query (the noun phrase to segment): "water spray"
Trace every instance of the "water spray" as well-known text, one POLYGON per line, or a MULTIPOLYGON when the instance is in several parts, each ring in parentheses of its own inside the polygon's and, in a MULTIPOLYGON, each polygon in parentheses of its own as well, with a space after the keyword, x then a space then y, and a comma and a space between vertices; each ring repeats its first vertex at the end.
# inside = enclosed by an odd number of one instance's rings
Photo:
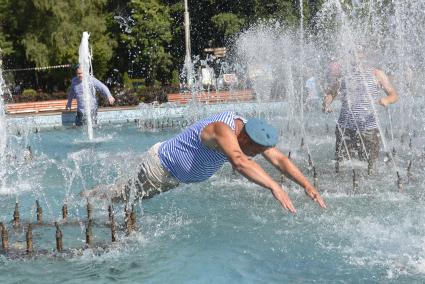
POLYGON ((32 160, 33 156, 31 146, 27 146, 27 151, 25 156, 25 160, 32 160))
POLYGON ((124 211, 125 209, 125 215, 124 219, 125 223, 125 227, 128 235, 132 232, 131 216, 131 212, 129 207, 130 207, 128 203, 125 206, 124 211))
POLYGON ((407 170, 407 174, 408 182, 410 181, 412 175, 411 172, 412 164, 412 160, 410 160, 408 164, 407 170))
POLYGON ((318 188, 318 176, 316 170, 316 169, 313 165, 313 176, 314 186, 317 190, 318 188))
POLYGON ((92 247, 93 243, 93 220, 91 219, 89 219, 87 223, 86 230, 86 243, 87 247, 92 247))
POLYGON ((385 136, 388 140, 390 138, 389 131, 388 132, 388 127, 386 127, 385 130, 385 136))
POLYGON ((87 213, 87 220, 89 221, 93 219, 93 212, 92 214, 93 210, 92 205, 90 204, 88 200, 87 201, 87 207, 86 205, 87 213))
MULTIPOLYGON (((1 247, 0 252, 2 254, 12 258, 33 257, 35 252, 37 256, 47 255, 52 251, 50 250, 40 249, 34 250, 33 237, 33 229, 35 225, 42 225, 48 227, 53 225, 56 229, 55 233, 56 245, 55 251, 59 252, 63 252, 63 234, 60 226, 60 222, 56 221, 52 223, 40 223, 41 219, 37 219, 37 223, 28 222, 23 222, 19 217, 18 203, 16 203, 15 208, 16 213, 14 214, 16 223, 14 227, 15 229, 20 226, 25 227, 25 233, 26 247, 24 251, 17 248, 9 249, 9 233, 4 223, 0 222, 1 247)), ((95 225, 92 212, 92 207, 90 203, 87 203, 88 214, 88 219, 86 223, 85 236, 85 245, 83 249, 96 249, 100 246, 94 243, 93 231, 95 225)), ((126 223, 125 230, 128 236, 136 230, 136 211, 134 205, 128 205, 126 208, 126 223)), ((118 228, 115 221, 113 205, 108 206, 109 218, 109 222, 101 226, 110 227, 111 233, 111 241, 114 242, 118 241, 117 232, 118 228)), ((78 225, 82 223, 78 220, 66 222, 70 225, 78 225)), ((100 247, 103 250, 108 247, 103 243, 100 247)), ((41 208, 39 202, 36 200, 37 207, 41 208)), ((55 253, 53 256, 57 256, 55 253)))
POLYGON ((313 161, 312 161, 310 153, 308 153, 308 164, 309 168, 314 168, 313 161))
POLYGON ((26 234, 26 243, 27 247, 26 250, 27 254, 32 254, 33 250, 33 237, 32 230, 32 226, 31 222, 28 226, 26 234))
POLYGON ((16 201, 13 217, 13 227, 16 228, 19 226, 20 222, 19 204, 18 201, 17 203, 16 201))
POLYGON ((41 206, 40 205, 38 200, 36 200, 36 208, 37 222, 38 224, 42 224, 42 213, 43 211, 41 206))
POLYGON ((66 203, 65 203, 62 208, 62 216, 63 220, 66 220, 68 216, 68 208, 66 203))
POLYGON ((116 231, 116 226, 114 218, 114 213, 113 206, 111 205, 109 205, 108 209, 109 215, 109 219, 111 231, 111 241, 114 242, 117 240, 116 231))
POLYGON ((353 191, 356 193, 359 187, 359 183, 358 183, 356 171, 354 169, 352 170, 353 174, 353 191))
POLYGON ((56 231, 55 235, 56 239, 56 248, 58 252, 64 251, 63 250, 63 235, 58 223, 59 222, 55 222, 56 231))
POLYGON ((7 229, 3 223, 0 223, 1 230, 2 244, 2 250, 6 252, 9 248, 9 242, 8 233, 7 229))
POLYGON ((83 32, 83 34, 80 45, 79 50, 79 65, 83 73, 82 83, 83 89, 84 110, 86 118, 87 130, 89 140, 93 140, 93 131, 92 112, 94 107, 93 94, 92 95, 93 90, 91 85, 89 81, 92 75, 91 60, 92 56, 89 49, 89 36, 90 36, 88 32, 83 32))
POLYGON ((136 229, 136 214, 134 205, 132 205, 130 216, 130 223, 131 231, 137 230, 136 229))
POLYGON ((397 185, 399 190, 402 191, 403 191, 403 186, 402 179, 398 171, 397 172, 397 185))
POLYGON ((372 175, 373 166, 373 162, 371 158, 368 159, 368 164, 367 171, 369 176, 372 175))

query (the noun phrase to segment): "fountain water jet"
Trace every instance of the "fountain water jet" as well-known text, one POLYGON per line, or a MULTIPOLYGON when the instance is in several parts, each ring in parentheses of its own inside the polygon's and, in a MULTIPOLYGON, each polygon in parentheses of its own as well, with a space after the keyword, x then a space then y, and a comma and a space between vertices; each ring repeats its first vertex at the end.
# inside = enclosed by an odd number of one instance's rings
POLYGON ((3 176, 5 175, 6 167, 5 162, 6 164, 6 152, 7 138, 8 136, 6 126, 6 120, 4 104, 4 100, 3 100, 5 84, 3 77, 2 70, 2 62, 0 58, 0 188, 4 187, 3 180, 3 176))
POLYGON ((92 68, 91 61, 92 55, 89 49, 89 33, 84 31, 81 41, 79 49, 79 66, 82 70, 83 74, 82 85, 83 83, 84 112, 85 112, 87 129, 88 139, 91 140, 93 139, 93 125, 92 116, 93 108, 95 104, 95 97, 93 96, 94 92, 92 84, 90 83, 90 79, 92 76, 92 68))

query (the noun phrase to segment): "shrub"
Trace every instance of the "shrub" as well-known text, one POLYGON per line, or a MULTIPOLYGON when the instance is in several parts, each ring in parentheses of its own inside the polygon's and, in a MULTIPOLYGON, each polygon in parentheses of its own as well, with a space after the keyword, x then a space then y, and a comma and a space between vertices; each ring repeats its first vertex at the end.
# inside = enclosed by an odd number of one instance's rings
MULTIPOLYGON (((111 89, 111 92, 116 100, 114 105, 119 106, 134 106, 140 103, 151 103, 155 101, 162 103, 167 102, 167 94, 179 92, 179 87, 175 85, 163 86, 151 86, 139 85, 138 88, 128 89, 120 87, 111 89)), ((20 94, 13 96, 13 102, 28 102, 52 100, 67 99, 67 92, 61 91, 50 93, 45 93, 40 90, 37 91, 32 89, 26 89, 20 94)), ((108 100, 102 96, 97 94, 99 106, 109 106, 108 100)), ((137 79, 140 84, 142 79, 137 79)))
POLYGON ((172 85, 179 85, 180 81, 180 76, 178 70, 174 69, 172 72, 172 77, 171 81, 172 85))
POLYGON ((29 102, 33 102, 36 101, 37 97, 37 93, 36 90, 32 89, 24 89, 22 93, 19 95, 18 95, 20 100, 29 102))
POLYGON ((124 72, 123 77, 123 85, 125 89, 131 89, 133 88, 130 77, 129 76, 127 72, 124 72))

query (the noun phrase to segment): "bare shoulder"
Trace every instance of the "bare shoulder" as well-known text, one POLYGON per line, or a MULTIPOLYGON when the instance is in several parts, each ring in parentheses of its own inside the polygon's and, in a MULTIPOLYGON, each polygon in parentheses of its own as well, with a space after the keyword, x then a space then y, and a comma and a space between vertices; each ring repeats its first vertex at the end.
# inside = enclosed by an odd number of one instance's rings
POLYGON ((201 133, 201 139, 203 143, 209 146, 215 146, 216 143, 215 143, 218 136, 225 136, 230 133, 231 133, 231 129, 228 125, 223 122, 213 122, 204 127, 201 133))
POLYGON ((224 131, 231 128, 225 123, 220 121, 216 121, 218 122, 213 122, 204 127, 202 131, 202 134, 206 133, 207 134, 212 134, 224 131))

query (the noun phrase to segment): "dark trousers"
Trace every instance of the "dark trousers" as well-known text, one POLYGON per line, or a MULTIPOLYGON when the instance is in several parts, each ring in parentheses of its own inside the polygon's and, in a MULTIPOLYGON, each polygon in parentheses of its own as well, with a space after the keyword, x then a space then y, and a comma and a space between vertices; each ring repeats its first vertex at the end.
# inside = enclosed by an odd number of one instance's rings
POLYGON ((338 161, 340 161, 343 159, 353 158, 357 156, 359 160, 367 161, 372 162, 378 158, 380 146, 381 137, 380 136, 379 129, 371 129, 363 131, 359 131, 346 128, 339 128, 338 124, 335 131, 336 139, 336 145, 335 156, 338 161))
MULTIPOLYGON (((79 111, 77 111, 75 121, 75 125, 78 126, 83 126, 86 122, 86 115, 83 113, 79 111)), ((93 109, 91 113, 92 121, 93 124, 97 124, 97 108, 95 109, 93 109)))

